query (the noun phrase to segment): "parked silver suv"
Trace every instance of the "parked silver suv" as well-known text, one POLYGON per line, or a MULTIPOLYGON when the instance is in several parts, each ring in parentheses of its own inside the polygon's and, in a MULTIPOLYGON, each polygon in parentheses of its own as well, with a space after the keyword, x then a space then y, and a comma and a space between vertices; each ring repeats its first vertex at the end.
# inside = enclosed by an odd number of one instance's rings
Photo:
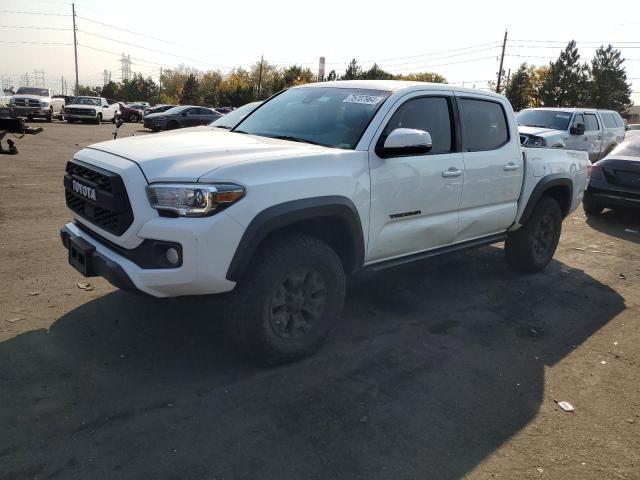
POLYGON ((523 110, 517 114, 517 118, 521 143, 525 146, 532 147, 539 147, 562 148, 585 151, 589 152, 589 159, 594 162, 604 157, 625 139, 625 129, 623 120, 617 112, 608 110, 565 108, 532 108, 523 110))

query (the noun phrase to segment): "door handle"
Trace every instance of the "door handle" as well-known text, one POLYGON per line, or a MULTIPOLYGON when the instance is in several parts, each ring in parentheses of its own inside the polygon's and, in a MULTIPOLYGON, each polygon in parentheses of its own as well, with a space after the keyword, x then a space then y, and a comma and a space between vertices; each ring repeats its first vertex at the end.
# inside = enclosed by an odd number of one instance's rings
POLYGON ((503 170, 508 171, 512 171, 517 170, 521 167, 519 165, 514 162, 510 162, 504 166, 503 169, 503 170))
POLYGON ((442 177, 447 178, 451 178, 460 176, 462 174, 462 170, 458 169, 454 167, 450 167, 449 169, 442 172, 442 177))

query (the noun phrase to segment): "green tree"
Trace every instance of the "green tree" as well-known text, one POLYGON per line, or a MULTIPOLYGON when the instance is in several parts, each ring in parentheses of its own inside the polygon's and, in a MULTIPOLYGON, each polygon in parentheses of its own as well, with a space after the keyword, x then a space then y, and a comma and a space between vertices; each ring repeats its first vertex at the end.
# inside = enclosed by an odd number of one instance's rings
POLYGON ((300 66, 296 65, 292 65, 283 70, 282 74, 284 82, 284 87, 288 87, 312 82, 316 80, 313 73, 309 68, 304 68, 300 66))
POLYGON ((371 80, 377 80, 375 79, 384 80, 388 80, 394 78, 393 74, 389 73, 378 66, 375 62, 372 67, 368 70, 363 73, 361 78, 371 80))
POLYGON ((184 105, 197 104, 201 103, 198 95, 199 91, 199 83, 198 79, 194 73, 190 73, 185 82, 180 99, 180 103, 184 105))
POLYGON ((200 78, 199 81, 197 96, 199 100, 203 105, 212 106, 217 106, 219 101, 218 92, 219 86, 222 81, 222 76, 218 71, 213 70, 205 72, 200 78))
POLYGON ((346 70, 344 75, 342 76, 341 80, 354 80, 361 79, 363 75, 362 69, 354 57, 349 64, 346 70))
POLYGON ((78 95, 81 96, 101 96, 102 92, 102 88, 97 86, 79 85, 78 88, 78 95))
POLYGON ((447 83, 447 79, 440 74, 432 72, 424 72, 420 73, 414 73, 394 75, 394 79, 399 80, 413 81, 417 81, 435 83, 447 83))
POLYGON ((589 105, 596 108, 609 109, 615 110, 621 113, 627 110, 632 104, 630 96, 631 92, 630 86, 627 82, 627 77, 623 64, 625 60, 621 56, 621 52, 610 45, 607 48, 601 46, 597 51, 591 63, 591 80, 589 84, 589 105))
POLYGON ((545 106, 562 107, 577 107, 584 106, 587 100, 588 94, 588 67, 584 64, 580 63, 580 56, 574 40, 571 40, 568 44, 564 51, 560 53, 559 57, 556 61, 549 64, 549 73, 541 87, 539 94, 540 99, 545 106))
POLYGON ((261 66, 261 62, 257 62, 251 67, 250 74, 252 84, 255 85, 257 98, 264 99, 285 88, 284 83, 283 74, 277 65, 272 64, 265 60, 262 63, 262 73, 260 73, 261 66), (258 85, 260 89, 258 96, 258 85))
POLYGON ((122 85, 118 82, 111 81, 103 86, 102 89, 101 96, 110 99, 120 99, 121 95, 122 85))
POLYGON ((335 70, 331 70, 327 76, 326 80, 329 81, 333 81, 338 80, 338 78, 335 70))
POLYGON ((219 105, 238 107, 255 100, 256 91, 254 83, 252 83, 250 73, 242 68, 238 68, 233 70, 227 77, 223 79, 218 88, 219 105))
POLYGON ((504 93, 507 98, 516 112, 521 110, 530 106, 529 102, 531 97, 531 87, 532 89, 531 79, 529 75, 529 69, 526 63, 522 63, 516 72, 511 75, 504 93))

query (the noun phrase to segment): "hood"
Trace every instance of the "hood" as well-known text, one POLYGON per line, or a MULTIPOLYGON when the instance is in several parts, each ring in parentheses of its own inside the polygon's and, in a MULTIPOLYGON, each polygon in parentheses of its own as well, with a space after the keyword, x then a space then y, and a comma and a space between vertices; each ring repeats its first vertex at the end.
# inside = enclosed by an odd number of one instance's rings
POLYGON ((94 144, 86 148, 113 154, 132 161, 139 165, 149 182, 196 181, 204 175, 219 168, 233 164, 258 160, 262 161, 278 157, 318 153, 332 149, 325 147, 252 135, 235 133, 204 126, 162 133, 131 137, 94 144))
POLYGON ((72 107, 78 109, 100 109, 101 107, 101 105, 94 105, 76 104, 72 104, 74 103, 65 105, 65 107, 72 107))
POLYGON ((13 96, 14 99, 25 99, 29 100, 29 99, 41 101, 49 99, 51 97, 45 96, 41 96, 29 94, 18 94, 13 96))
POLYGON ((536 136, 543 137, 547 137, 564 133, 562 130, 551 129, 547 128, 536 127, 522 126, 518 126, 519 132, 523 134, 536 136))

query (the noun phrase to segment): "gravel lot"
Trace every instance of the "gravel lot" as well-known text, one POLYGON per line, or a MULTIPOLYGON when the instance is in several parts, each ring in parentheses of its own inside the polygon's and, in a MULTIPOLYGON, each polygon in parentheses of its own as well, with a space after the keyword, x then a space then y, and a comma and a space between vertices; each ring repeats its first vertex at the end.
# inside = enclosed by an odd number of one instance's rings
MULTIPOLYGON (((224 331, 220 298, 159 300, 117 291, 101 279, 90 279, 96 290, 79 290, 77 283, 85 280, 68 265, 57 231, 70 217, 64 204, 62 178, 65 162, 82 146, 110 138, 112 125, 44 124, 45 132, 16 141, 21 154, 0 158, 0 479, 423 479, 640 479, 640 214, 611 212, 589 222, 579 210, 566 219, 558 253, 546 272, 528 277, 509 272, 499 245, 392 270, 377 277, 351 279, 344 315, 325 347, 313 358, 275 369, 256 368, 235 351, 224 331), (555 401, 571 401, 576 412, 564 413, 555 401)), ((124 125, 120 135, 142 134, 140 125, 124 125)))

